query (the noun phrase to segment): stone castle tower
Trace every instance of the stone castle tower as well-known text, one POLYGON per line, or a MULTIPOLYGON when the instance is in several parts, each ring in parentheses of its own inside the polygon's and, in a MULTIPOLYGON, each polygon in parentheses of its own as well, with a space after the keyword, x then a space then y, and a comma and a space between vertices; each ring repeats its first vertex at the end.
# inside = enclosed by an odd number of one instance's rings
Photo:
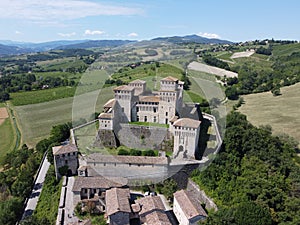
POLYGON ((184 83, 175 78, 171 77, 165 77, 167 78, 163 78, 160 82, 160 88, 159 95, 160 99, 159 110, 159 123, 164 124, 168 124, 171 118, 172 118, 178 113, 182 106, 183 84, 184 83))
POLYGON ((52 147, 52 150, 54 158, 54 162, 56 177, 58 179, 63 175, 61 174, 60 173, 60 168, 66 167, 67 169, 67 174, 68 176, 77 174, 78 163, 78 159, 77 154, 78 156, 78 150, 75 144, 68 144, 68 145, 64 145, 52 147))

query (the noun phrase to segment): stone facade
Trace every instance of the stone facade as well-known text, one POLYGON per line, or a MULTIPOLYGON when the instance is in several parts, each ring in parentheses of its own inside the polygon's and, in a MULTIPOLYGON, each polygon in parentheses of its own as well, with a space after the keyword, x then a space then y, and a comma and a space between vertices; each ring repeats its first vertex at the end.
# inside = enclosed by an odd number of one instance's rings
POLYGON ((67 170, 67 175, 75 175, 77 174, 78 162, 78 150, 76 146, 77 145, 69 144, 68 145, 56 146, 52 148, 52 150, 54 158, 54 164, 55 168, 56 176, 57 179, 61 177, 61 174, 59 173, 59 169, 66 166, 68 167, 67 170))

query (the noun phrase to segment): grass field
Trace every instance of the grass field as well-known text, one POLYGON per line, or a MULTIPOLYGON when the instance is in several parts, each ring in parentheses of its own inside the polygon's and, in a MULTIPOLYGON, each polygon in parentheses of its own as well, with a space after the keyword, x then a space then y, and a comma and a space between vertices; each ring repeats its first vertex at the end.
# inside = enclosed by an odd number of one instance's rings
POLYGON ((23 92, 11 93, 11 103, 15 106, 19 106, 47 102, 59 99, 67 98, 72 96, 90 92, 102 88, 104 82, 108 77, 107 73, 103 70, 98 70, 94 71, 88 71, 81 76, 80 80, 80 84, 76 87, 59 87, 50 89, 31 91, 23 92))
POLYGON ((10 118, 7 118, 0 126, 0 162, 6 154, 7 153, 13 149, 15 145, 15 140, 16 138, 12 123, 10 118))
POLYGON ((290 86, 281 88, 282 95, 275 97, 269 92, 263 93, 254 94, 242 96, 246 102, 241 107, 239 111, 247 115, 250 122, 257 126, 262 125, 271 125, 275 134, 279 134, 284 133, 288 134, 293 137, 300 142, 300 83, 290 86))
POLYGON ((63 123, 77 120, 81 118, 90 119, 92 114, 95 112, 101 112, 103 104, 108 100, 113 97, 113 93, 111 87, 100 90, 102 92, 96 91, 74 97, 67 98, 36 104, 26 105, 13 107, 17 115, 20 126, 23 141, 31 147, 35 145, 38 141, 48 136, 52 127, 52 126, 63 123))

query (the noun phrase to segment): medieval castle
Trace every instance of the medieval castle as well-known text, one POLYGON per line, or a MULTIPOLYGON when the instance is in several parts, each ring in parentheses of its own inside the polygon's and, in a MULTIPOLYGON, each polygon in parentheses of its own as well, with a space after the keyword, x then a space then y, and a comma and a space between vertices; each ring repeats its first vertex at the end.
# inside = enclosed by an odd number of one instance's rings
MULTIPOLYGON (((99 115, 99 135, 105 143, 107 140, 107 135, 105 138, 102 131, 110 131, 114 133, 122 144, 127 143, 118 133, 120 125, 132 122, 146 122, 151 123, 166 124, 168 128, 167 132, 174 138, 173 149, 173 158, 185 158, 194 159, 198 148, 200 127, 202 115, 198 105, 187 105, 183 103, 183 82, 173 77, 169 76, 160 80, 160 90, 156 92, 146 91, 146 82, 141 80, 136 80, 131 82, 127 85, 119 86, 113 89, 114 91, 114 98, 108 101, 104 106, 104 112, 99 115)), ((128 134, 127 138, 131 139, 132 137, 128 134)))

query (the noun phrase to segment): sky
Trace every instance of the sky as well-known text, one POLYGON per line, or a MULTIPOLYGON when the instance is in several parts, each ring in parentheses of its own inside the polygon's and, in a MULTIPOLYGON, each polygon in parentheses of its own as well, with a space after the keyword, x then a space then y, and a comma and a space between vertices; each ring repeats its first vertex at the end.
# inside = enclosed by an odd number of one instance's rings
POLYGON ((210 38, 218 38, 237 42, 251 40, 271 38, 278 39, 300 40, 300 0, 253 0, 249 1, 239 0, 132 0, 125 1, 119 0, 1 0, 0 9, 0 40, 9 40, 25 42, 42 42, 58 40, 74 40, 89 39, 98 40, 113 39, 146 40, 158 37, 195 34, 210 38))

